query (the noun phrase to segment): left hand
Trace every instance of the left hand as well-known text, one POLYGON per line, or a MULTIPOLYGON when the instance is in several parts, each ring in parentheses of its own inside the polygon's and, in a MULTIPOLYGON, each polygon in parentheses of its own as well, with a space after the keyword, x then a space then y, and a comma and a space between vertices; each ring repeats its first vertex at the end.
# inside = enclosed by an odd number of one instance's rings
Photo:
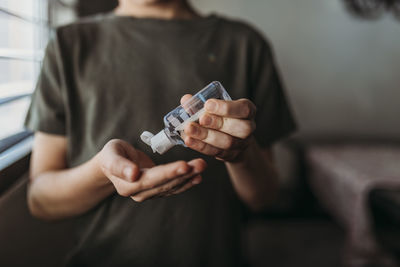
MULTIPOLYGON (((230 162, 234 162, 240 160, 243 153, 249 144, 256 126, 255 120, 256 108, 254 104, 249 99, 242 99, 231 101, 213 99, 209 99, 205 104, 205 112, 200 118, 198 123, 194 122, 189 123, 184 129, 184 133, 183 138, 186 145, 192 149, 207 155, 213 156, 220 160, 230 162)), ((192 95, 186 95, 181 98, 181 103, 189 99, 192 95)))
POLYGON ((206 164, 204 160, 200 159, 195 159, 188 162, 182 161, 178 161, 155 166, 151 159, 143 152, 134 148, 131 144, 123 140, 118 139, 114 139, 109 141, 95 157, 96 166, 115 188, 118 194, 124 197, 131 197, 135 202, 140 202, 157 197, 166 197, 182 193, 200 183, 202 179, 201 174, 206 169, 206 164))

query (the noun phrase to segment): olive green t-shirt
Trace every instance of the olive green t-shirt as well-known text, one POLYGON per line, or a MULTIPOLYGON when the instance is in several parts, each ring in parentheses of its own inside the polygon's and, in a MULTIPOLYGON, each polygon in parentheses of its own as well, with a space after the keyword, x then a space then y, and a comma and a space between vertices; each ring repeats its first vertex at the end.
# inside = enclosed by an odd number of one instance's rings
POLYGON ((178 105, 180 97, 187 93, 195 93, 212 81, 220 81, 233 99, 247 98, 253 101, 257 107, 255 136, 260 146, 268 146, 294 130, 295 125, 280 82, 269 45, 259 33, 246 24, 214 15, 190 20, 141 19, 107 14, 86 19, 57 29, 47 48, 43 66, 26 120, 26 126, 31 130, 66 136, 68 140, 67 160, 69 168, 83 163, 99 152, 107 141, 114 138, 123 139, 147 153, 157 164, 179 160, 189 160, 196 157, 204 157, 209 164, 200 185, 179 195, 166 198, 160 198, 138 203, 114 194, 80 218, 76 247, 70 253, 66 263, 70 265, 101 266, 230 266, 240 265, 240 225, 242 214, 242 205, 234 191, 223 163, 183 147, 175 147, 162 156, 154 154, 148 146, 141 142, 139 136, 145 130, 158 133, 163 127, 163 116, 178 105))

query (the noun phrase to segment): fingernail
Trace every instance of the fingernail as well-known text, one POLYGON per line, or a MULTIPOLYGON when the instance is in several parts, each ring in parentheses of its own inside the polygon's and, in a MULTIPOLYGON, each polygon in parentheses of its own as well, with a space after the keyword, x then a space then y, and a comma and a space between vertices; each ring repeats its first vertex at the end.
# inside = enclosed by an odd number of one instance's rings
POLYGON ((207 126, 207 125, 211 125, 212 120, 211 117, 206 115, 205 117, 204 115, 202 122, 203 120, 203 124, 207 126))
POLYGON ((133 174, 133 169, 130 167, 125 167, 123 173, 125 177, 126 178, 131 179, 133 174))
POLYGON ((216 105, 215 101, 209 101, 211 100, 207 101, 205 107, 207 110, 212 112, 216 110, 216 105))

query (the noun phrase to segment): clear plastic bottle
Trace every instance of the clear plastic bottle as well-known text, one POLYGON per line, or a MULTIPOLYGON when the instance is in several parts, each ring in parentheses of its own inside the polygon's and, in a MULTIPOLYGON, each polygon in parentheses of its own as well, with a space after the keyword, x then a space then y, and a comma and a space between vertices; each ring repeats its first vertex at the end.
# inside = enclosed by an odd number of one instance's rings
POLYGON ((167 114, 164 119, 165 128, 155 135, 147 131, 143 132, 141 135, 141 140, 152 148, 153 152, 158 152, 159 154, 163 154, 174 146, 177 145, 181 145, 185 146, 181 137, 181 133, 187 123, 200 120, 198 119, 204 112, 204 105, 207 100, 214 98, 214 99, 231 100, 231 98, 220 82, 214 81, 176 108, 167 114))

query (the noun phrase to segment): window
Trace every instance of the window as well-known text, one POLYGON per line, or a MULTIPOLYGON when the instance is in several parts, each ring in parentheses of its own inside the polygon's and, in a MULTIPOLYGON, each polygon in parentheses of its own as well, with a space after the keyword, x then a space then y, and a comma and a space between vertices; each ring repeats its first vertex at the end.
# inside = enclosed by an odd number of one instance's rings
MULTIPOLYGON (((47 21, 47 0, 0 0, 0 111, 0 153, 30 134, 23 130, 23 123, 30 101, 30 97, 33 91, 40 68, 49 33, 49 29, 47 21)), ((3 160, 1 153, 0 155, 0 161, 3 160)))

